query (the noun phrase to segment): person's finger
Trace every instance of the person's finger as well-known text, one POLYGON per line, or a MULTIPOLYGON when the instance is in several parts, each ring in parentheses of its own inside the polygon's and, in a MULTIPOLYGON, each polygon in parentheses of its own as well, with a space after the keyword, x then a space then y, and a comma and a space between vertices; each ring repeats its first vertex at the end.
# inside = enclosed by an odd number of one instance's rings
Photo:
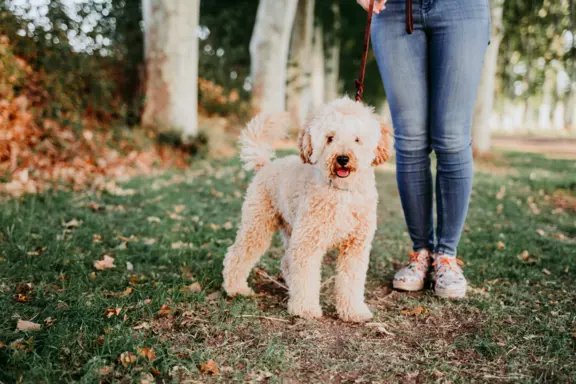
POLYGON ((368 11, 368 5, 367 0, 357 0, 357 2, 361 7, 365 9, 365 11, 368 11))
POLYGON ((386 0, 376 0, 374 6, 374 13, 379 14, 382 10, 386 8, 386 0))

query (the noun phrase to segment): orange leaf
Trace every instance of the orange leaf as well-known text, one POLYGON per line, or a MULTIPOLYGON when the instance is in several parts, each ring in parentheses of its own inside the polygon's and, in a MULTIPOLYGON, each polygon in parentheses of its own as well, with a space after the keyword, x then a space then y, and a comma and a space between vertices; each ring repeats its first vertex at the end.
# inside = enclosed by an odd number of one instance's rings
POLYGON ((170 307, 166 305, 162 305, 159 311, 158 312, 158 316, 166 316, 170 315, 171 311, 170 307))
POLYGON ((217 364, 213 361, 215 360, 209 360, 209 361, 202 363, 200 367, 200 371, 203 373, 214 374, 212 375, 217 375, 219 374, 219 370, 217 364))
POLYGON ((418 316, 422 314, 427 312, 428 310, 426 307, 422 306, 418 306, 411 309, 403 310, 401 312, 402 315, 409 316, 418 316))
POLYGON ((154 361, 156 357, 155 352, 152 348, 142 347, 144 348, 137 347, 137 351, 140 356, 150 361, 154 361))
POLYGON ((131 364, 135 362, 136 362, 137 358, 132 352, 124 352, 120 355, 119 360, 124 367, 127 367, 131 364))
POLYGON ((115 307, 117 308, 112 308, 105 310, 104 315, 105 316, 108 318, 119 315, 122 309, 122 307, 115 307))

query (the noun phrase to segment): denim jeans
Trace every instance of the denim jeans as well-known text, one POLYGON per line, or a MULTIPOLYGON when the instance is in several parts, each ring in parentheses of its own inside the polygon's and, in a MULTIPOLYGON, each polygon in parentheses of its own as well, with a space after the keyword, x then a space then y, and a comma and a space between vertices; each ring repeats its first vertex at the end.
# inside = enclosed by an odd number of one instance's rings
POLYGON ((447 255, 455 255, 467 213, 473 178, 473 159, 471 143, 471 127, 474 108, 485 52, 490 38, 490 12, 487 0, 413 0, 414 33, 410 36, 405 29, 405 0, 388 0, 384 11, 373 17, 371 39, 390 107, 394 130, 398 187, 409 233, 416 251, 425 248, 447 255), (431 151, 435 152, 437 160, 436 193, 437 216, 436 245, 434 237, 434 189, 430 157, 431 151))

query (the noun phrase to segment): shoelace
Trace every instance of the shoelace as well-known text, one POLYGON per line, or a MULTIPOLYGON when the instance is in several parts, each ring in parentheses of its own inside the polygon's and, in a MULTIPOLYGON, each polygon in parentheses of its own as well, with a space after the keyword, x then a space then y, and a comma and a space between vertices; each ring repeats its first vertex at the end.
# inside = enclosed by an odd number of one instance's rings
POLYGON ((435 260, 432 264, 434 266, 438 266, 438 269, 445 267, 453 271, 457 272, 461 272, 460 266, 464 266, 464 262, 461 259, 453 257, 445 256, 441 256, 441 257, 435 260))
POLYGON ((429 256, 427 254, 418 252, 410 252, 409 255, 409 264, 415 263, 419 265, 417 266, 422 268, 419 269, 426 268, 430 265, 429 264, 428 262, 429 256))

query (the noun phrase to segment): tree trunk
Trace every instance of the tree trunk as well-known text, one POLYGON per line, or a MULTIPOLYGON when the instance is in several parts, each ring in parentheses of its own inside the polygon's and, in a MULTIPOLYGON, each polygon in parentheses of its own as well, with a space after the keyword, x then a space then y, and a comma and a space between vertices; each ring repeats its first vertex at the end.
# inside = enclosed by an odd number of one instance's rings
POLYGON ((197 95, 198 49, 197 28, 198 24, 200 0, 188 0, 184 1, 168 0, 143 0, 143 11, 145 31, 145 49, 147 78, 146 87, 146 102, 142 120, 144 125, 152 126, 161 131, 174 130, 181 132, 184 137, 194 137, 197 133, 197 95))
POLYGON ((294 0, 260 0, 255 25, 250 44, 252 91, 252 102, 255 112, 281 112, 285 110, 286 78, 289 44, 298 1, 294 0))
POLYGON ((341 24, 340 7, 338 1, 334 1, 331 9, 334 16, 334 22, 332 27, 329 45, 326 49, 325 88, 325 97, 326 101, 330 101, 336 99, 340 94, 339 80, 340 60, 340 34, 341 24))
POLYGON ((311 79, 312 101, 312 110, 318 109, 325 101, 325 62, 323 33, 320 25, 315 28, 312 58, 312 75, 311 79))
POLYGON ((314 14, 315 0, 300 0, 298 4, 290 46, 290 58, 288 68, 287 99, 287 108, 296 123, 301 126, 304 122, 306 118, 310 104, 310 78, 311 74, 310 59, 312 51, 314 24, 314 14))
POLYGON ((576 84, 571 84, 570 92, 568 96, 565 111, 565 125, 566 129, 570 132, 576 132, 576 84))
POLYGON ((473 143, 474 150, 476 154, 482 154, 490 151, 491 132, 488 124, 494 103, 496 76, 498 51, 501 43, 504 31, 503 20, 503 12, 504 0, 490 0, 491 16, 492 26, 490 40, 490 44, 487 49, 474 113, 472 129, 473 143))

